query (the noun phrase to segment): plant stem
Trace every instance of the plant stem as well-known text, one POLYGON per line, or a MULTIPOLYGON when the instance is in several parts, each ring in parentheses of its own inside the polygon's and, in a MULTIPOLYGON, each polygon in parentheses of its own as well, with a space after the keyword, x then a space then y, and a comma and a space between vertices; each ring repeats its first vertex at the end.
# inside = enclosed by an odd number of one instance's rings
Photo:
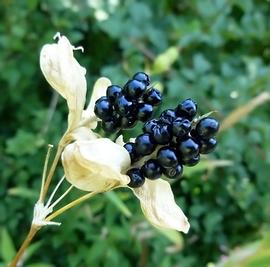
POLYGON ((53 147, 53 146, 49 144, 48 147, 48 148, 45 160, 43 172, 42 177, 41 189, 40 190, 39 200, 41 203, 42 195, 44 190, 44 186, 46 179, 47 169, 50 155, 51 151, 51 150, 53 147))
MULTIPOLYGON (((41 227, 42 226, 32 225, 27 236, 24 241, 13 260, 9 267, 17 267, 18 264, 26 250, 33 238, 41 227)), ((50 221, 54 218, 58 216, 67 210, 79 204, 97 194, 99 193, 97 192, 90 192, 79 198, 73 201, 56 211, 46 218, 46 221, 50 221)))
POLYGON ((270 101, 270 93, 266 91, 264 91, 257 96, 255 97, 245 104, 237 108, 230 113, 223 121, 220 128, 219 132, 221 132, 231 127, 236 123, 246 116, 256 108, 261 105, 268 101, 270 101))
POLYGON ((40 227, 36 225, 31 225, 31 227, 28 234, 20 248, 15 256, 13 260, 9 266, 10 267, 17 267, 17 265, 23 256, 24 253, 26 249, 29 245, 33 238, 36 234, 40 227))
POLYGON ((48 190, 50 184, 54 173, 57 166, 59 160, 61 156, 61 152, 62 153, 65 146, 64 142, 63 141, 66 135, 65 134, 61 140, 60 140, 55 157, 52 164, 45 182, 43 189, 41 193, 41 197, 40 198, 41 202, 44 202, 44 200, 48 190))
POLYGON ((64 206, 58 210, 54 212, 46 218, 46 221, 50 221, 64 212, 69 209, 79 204, 95 195, 99 193, 100 192, 90 192, 79 198, 75 200, 64 206))
MULTIPOLYGON (((28 234, 20 248, 9 266, 10 267, 17 267, 18 264, 22 257, 25 252, 25 251, 31 242, 33 238, 41 227, 41 226, 32 224, 28 234)), ((66 205, 59 209, 54 212, 44 220, 48 222, 71 208, 75 206, 102 192, 89 192, 66 205)), ((64 195, 54 203, 51 205, 55 206, 73 187, 72 185, 64 194, 64 195)))
POLYGON ((63 176, 54 189, 48 200, 46 204, 46 207, 49 207, 50 206, 54 196, 62 183, 64 181, 65 177, 65 175, 63 175, 63 176))
POLYGON ((74 186, 70 186, 61 197, 58 198, 54 203, 49 206, 52 208, 54 208, 67 194, 72 190, 74 186))

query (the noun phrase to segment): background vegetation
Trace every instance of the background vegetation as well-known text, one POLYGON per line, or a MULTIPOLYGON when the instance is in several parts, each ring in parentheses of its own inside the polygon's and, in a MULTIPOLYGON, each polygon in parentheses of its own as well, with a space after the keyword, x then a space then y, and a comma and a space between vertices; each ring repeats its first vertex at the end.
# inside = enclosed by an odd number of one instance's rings
MULTIPOLYGON (((146 222, 141 212, 138 202, 128 190, 121 190, 96 197, 58 218, 62 223, 62 227, 46 227, 38 235, 25 258, 27 267, 72 266, 86 267, 105 266, 115 267, 146 266, 173 267, 214 266, 218 262, 222 266, 268 267, 270 262, 269 250, 270 242, 266 234, 269 224, 270 181, 269 176, 270 152, 270 104, 262 101, 252 113, 248 113, 254 102, 249 102, 270 89, 270 2, 262 0, 180 0, 141 1, 129 0, 84 0, 80 1, 64 0, 29 0, 23 1, 3 0, 0 4, 0 162, 1 178, 0 195, 0 260, 5 267, 25 237, 32 215, 32 207, 37 198, 47 143, 55 144, 65 129, 67 108, 64 100, 57 98, 43 77, 39 68, 39 52, 43 44, 53 42, 52 36, 58 31, 68 36, 75 45, 82 45, 85 49, 84 55, 76 51, 76 56, 87 69, 89 96, 94 81, 102 75, 108 76, 114 83, 123 84, 135 71, 144 70, 151 74, 153 80, 161 83, 164 88, 164 107, 172 107, 185 98, 192 97, 199 103, 200 114, 217 109, 217 117, 222 121, 236 109, 242 107, 241 113, 233 113, 226 128, 219 136, 219 145, 216 152, 195 168, 186 170, 184 178, 173 183, 173 188, 177 201, 190 219, 192 230, 185 236, 174 232, 159 232, 146 222), (234 248, 260 239, 265 238, 243 249, 248 252, 226 259, 234 248), (251 260, 246 260, 246 256, 251 256, 251 260), (253 253, 259 258, 254 260, 253 253)), ((82 193, 75 190, 67 199, 73 199, 82 193)), ((134 130, 126 135, 138 134, 141 124, 134 130)))

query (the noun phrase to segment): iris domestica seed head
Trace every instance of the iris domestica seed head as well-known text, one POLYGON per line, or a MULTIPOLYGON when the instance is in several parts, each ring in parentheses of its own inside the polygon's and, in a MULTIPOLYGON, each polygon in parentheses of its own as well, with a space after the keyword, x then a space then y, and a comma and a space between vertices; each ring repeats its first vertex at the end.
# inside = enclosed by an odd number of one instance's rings
MULTIPOLYGON (((116 130, 131 128, 135 126, 137 121, 145 122, 142 128, 143 132, 136 137, 134 142, 129 142, 124 146, 129 153, 132 164, 135 164, 136 174, 138 174, 137 169, 141 168, 140 176, 149 179, 157 179, 163 175, 171 179, 175 179, 181 177, 185 166, 194 166, 200 162, 200 154, 207 154, 211 152, 215 149, 217 142, 215 137, 219 128, 219 124, 216 119, 207 117, 196 119, 197 113, 197 104, 194 100, 190 98, 180 101, 176 107, 167 109, 162 111, 158 118, 151 118, 154 113, 155 106, 160 105, 162 101, 162 94, 156 89, 152 87, 149 75, 142 72, 137 72, 123 87, 114 85, 107 88, 107 97, 111 97, 111 102, 116 113, 112 116, 120 120, 120 129, 118 123, 116 127, 112 119, 101 123, 101 127, 108 132, 112 132, 114 127, 116 130)), ((138 187, 140 183, 129 183, 130 187, 138 187)), ((128 176, 133 179, 133 172, 128 171, 128 176)))
POLYGON ((144 72, 140 71, 136 73, 121 85, 112 84, 109 79, 102 77, 95 83, 89 103, 85 110, 86 84, 85 75, 86 71, 76 60, 73 53, 76 49, 67 38, 58 34, 58 43, 45 45, 42 49, 40 57, 40 66, 45 77, 53 88, 67 100, 69 111, 67 136, 68 140, 62 154, 62 163, 67 181, 77 188, 82 190, 100 193, 120 187, 129 187, 140 202, 142 210, 151 224, 159 228, 175 229, 186 233, 190 227, 186 217, 176 203, 169 183, 162 178, 176 179, 182 176, 185 165, 191 166, 197 164, 200 159, 200 154, 207 154, 214 150, 217 144, 215 136, 218 130, 218 122, 212 118, 196 120, 197 112, 197 103, 191 99, 181 100, 176 107, 161 111, 161 114, 156 114, 156 107, 162 104, 162 94, 152 86, 150 76, 144 72), (141 126, 141 132, 126 144, 119 132, 136 125, 141 126), (105 131, 117 137, 115 141, 101 136, 97 132, 97 124, 105 131))

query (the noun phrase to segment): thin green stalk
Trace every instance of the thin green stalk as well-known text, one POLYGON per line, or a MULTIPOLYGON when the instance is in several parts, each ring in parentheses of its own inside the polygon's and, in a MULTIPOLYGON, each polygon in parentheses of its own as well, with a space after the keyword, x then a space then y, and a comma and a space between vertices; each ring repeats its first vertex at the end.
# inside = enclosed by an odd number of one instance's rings
POLYGON ((100 192, 90 192, 79 198, 75 200, 64 206, 58 210, 54 212, 46 218, 46 221, 50 221, 64 212, 73 207, 94 196, 100 192))
POLYGON ((56 154, 51 166, 51 167, 47 176, 43 189, 41 193, 41 197, 40 198, 41 202, 44 202, 44 200, 48 191, 50 183, 51 183, 52 179, 53 176, 58 163, 62 153, 64 149, 66 144, 65 140, 66 136, 66 134, 64 134, 64 135, 60 141, 58 145, 56 154))
POLYGON ((24 241, 14 258, 9 266, 10 267, 17 267, 18 264, 23 256, 23 255, 25 252, 25 251, 40 228, 39 226, 33 225, 32 225, 27 236, 24 241))
POLYGON ((43 192, 44 190, 44 186, 46 178, 47 171, 49 158, 50 156, 51 150, 53 147, 54 146, 49 144, 48 147, 47 153, 46 156, 43 170, 42 179, 40 192, 39 201, 41 201, 43 192))

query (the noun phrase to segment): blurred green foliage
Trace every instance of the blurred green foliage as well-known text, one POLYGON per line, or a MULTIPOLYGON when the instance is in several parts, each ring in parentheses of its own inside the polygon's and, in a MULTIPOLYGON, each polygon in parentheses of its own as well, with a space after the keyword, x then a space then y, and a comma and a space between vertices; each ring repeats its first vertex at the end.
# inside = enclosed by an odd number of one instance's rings
POLYGON ((221 263, 215 267, 268 267, 270 262, 270 237, 269 232, 267 232, 262 240, 256 241, 242 247, 234 250, 229 257, 224 257, 221 263))
MULTIPOLYGON (((39 52, 43 44, 53 42, 52 36, 58 31, 68 36, 74 45, 82 45, 85 49, 84 55, 76 51, 76 56, 81 64, 87 68, 89 98, 94 81, 102 75, 108 76, 114 83, 123 84, 135 71, 144 70, 150 73, 153 81, 161 83, 164 88, 164 99, 163 108, 173 107, 180 101, 188 97, 194 98, 199 104, 200 115, 212 110, 218 110, 217 116, 222 120, 233 110, 270 88, 270 19, 270 2, 262 0, 183 0, 179 1, 167 0, 154 1, 116 0, 85 1, 65 0, 28 0, 24 1, 2 0, 0 4, 0 122, 0 167, 1 171, 0 202, 0 261, 5 267, 23 240, 31 221, 33 205, 37 198, 47 143, 55 144, 65 129, 67 109, 64 100, 59 98, 56 109, 57 97, 43 78, 39 66, 39 52)), ((217 261, 234 247, 260 237, 261 230, 268 227, 270 192, 269 166, 270 162, 270 105, 265 103, 235 125, 220 134, 218 150, 209 159, 232 161, 232 165, 215 167, 210 162, 187 171, 184 179, 173 182, 173 188, 177 201, 187 215, 191 223, 191 232, 183 236, 174 232, 160 233, 146 222, 141 212, 138 202, 128 190, 119 190, 111 194, 101 195, 58 218, 62 223, 61 228, 49 227, 42 229, 27 253, 25 267, 69 266, 90 267, 100 266, 121 267, 139 266, 180 267, 204 266, 217 261)), ((72 200, 81 193, 75 190, 66 200, 72 200)), ((125 134, 133 137, 140 129, 140 124, 135 130, 125 134)), ((261 267, 260 263, 251 266, 261 267)))

